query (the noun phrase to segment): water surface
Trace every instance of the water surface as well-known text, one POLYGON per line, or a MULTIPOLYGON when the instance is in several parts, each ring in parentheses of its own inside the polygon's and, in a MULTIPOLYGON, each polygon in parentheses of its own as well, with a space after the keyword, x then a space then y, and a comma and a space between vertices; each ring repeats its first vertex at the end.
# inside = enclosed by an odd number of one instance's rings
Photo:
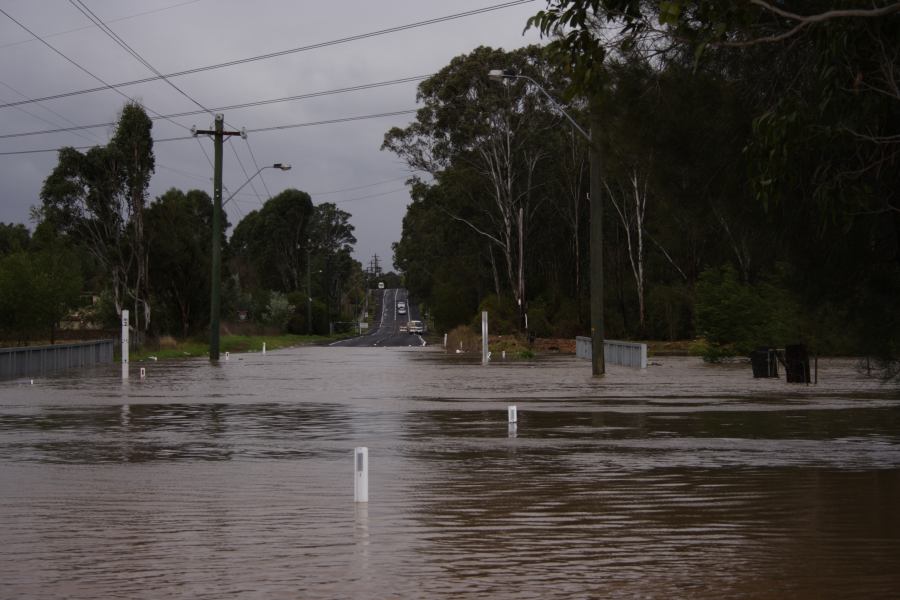
POLYGON ((752 379, 749 365, 709 366, 688 358, 662 358, 644 371, 612 367, 604 380, 591 380, 589 363, 567 356, 481 366, 475 358, 448 356, 431 349, 302 348, 232 357, 216 366, 200 360, 146 364, 147 377, 122 383, 118 367, 106 367, 39 380, 0 383, 0 598, 355 598, 420 597, 525 598, 900 598, 900 394, 855 370, 853 360, 820 361, 818 386, 752 379), (353 504, 353 447, 368 446, 371 462, 369 504, 353 504), (518 426, 506 423, 509 404, 518 405, 518 426))

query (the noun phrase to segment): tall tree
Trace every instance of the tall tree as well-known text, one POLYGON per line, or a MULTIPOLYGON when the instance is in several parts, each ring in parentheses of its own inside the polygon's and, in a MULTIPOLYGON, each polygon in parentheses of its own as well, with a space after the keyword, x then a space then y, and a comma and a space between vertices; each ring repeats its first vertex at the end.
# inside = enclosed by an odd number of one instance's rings
MULTIPOLYGON (((208 322, 210 278, 211 266, 209 252, 212 229, 212 201, 206 192, 192 189, 186 193, 172 188, 162 195, 145 210, 145 230, 149 261, 148 281, 157 307, 155 322, 157 331, 177 334, 186 337, 193 331, 198 331, 208 322)), ((224 244, 226 223, 219 234, 224 244)))
POLYGON ((145 330, 149 324, 151 312, 147 282, 148 261, 144 236, 143 214, 149 180, 154 168, 151 132, 152 123, 140 105, 129 103, 123 109, 113 138, 108 145, 95 147, 84 153, 70 147, 59 150, 58 164, 44 182, 41 193, 42 203, 38 216, 66 235, 75 243, 84 243, 98 263, 109 275, 117 313, 133 302, 135 327, 145 330))
POLYGON ((251 212, 237 224, 231 239, 230 248, 236 260, 244 266, 237 270, 246 278, 257 281, 259 285, 267 289, 290 293, 303 287, 306 261, 305 253, 313 211, 312 203, 308 194, 294 189, 288 189, 268 200, 260 210, 251 212))
POLYGON ((522 316, 525 310, 526 290, 527 237, 542 204, 549 199, 540 174, 543 166, 558 148, 552 148, 546 143, 551 133, 558 129, 560 117, 543 94, 520 81, 505 84, 489 81, 488 71, 499 67, 508 68, 541 82, 546 88, 555 89, 555 83, 549 79, 554 71, 540 48, 530 47, 511 52, 482 47, 469 54, 453 59, 449 65, 419 85, 418 99, 425 105, 417 112, 417 121, 405 129, 395 128, 387 133, 382 147, 399 155, 413 168, 437 178, 441 185, 454 186, 458 194, 466 199, 458 207, 444 206, 447 216, 463 223, 498 252, 506 281, 522 316))

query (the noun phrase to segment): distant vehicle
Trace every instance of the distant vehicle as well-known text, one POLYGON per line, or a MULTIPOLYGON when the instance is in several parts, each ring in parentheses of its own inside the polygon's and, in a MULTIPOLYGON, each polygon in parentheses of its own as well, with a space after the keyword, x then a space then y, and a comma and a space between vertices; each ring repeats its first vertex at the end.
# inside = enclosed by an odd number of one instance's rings
POLYGON ((407 328, 408 333, 413 334, 420 334, 424 333, 424 326, 422 322, 417 320, 409 320, 407 328))
POLYGON ((396 305, 397 313, 402 315, 407 313, 407 310, 406 303, 402 301, 398 301, 396 305))
POLYGON ((385 287, 384 282, 379 282, 378 285, 378 289, 384 289, 385 287))

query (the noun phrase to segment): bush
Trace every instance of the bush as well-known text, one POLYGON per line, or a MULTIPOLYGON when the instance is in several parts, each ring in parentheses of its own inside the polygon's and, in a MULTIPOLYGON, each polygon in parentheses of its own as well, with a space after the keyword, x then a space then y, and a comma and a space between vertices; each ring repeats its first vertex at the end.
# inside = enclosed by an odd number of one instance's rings
POLYGON ((519 328, 518 324, 519 318, 518 309, 512 298, 505 296, 498 297, 495 293, 482 300, 477 313, 472 322, 472 327, 480 331, 481 323, 481 313, 487 310, 489 318, 489 332, 497 334, 509 334, 518 332, 519 328))
POLYGON ((284 330, 294 313, 294 306, 290 304, 285 294, 278 292, 271 292, 268 304, 263 315, 263 322, 268 325, 284 330))
POLYGON ((698 331, 710 346, 704 355, 713 360, 732 355, 748 355, 754 349, 761 346, 781 345, 798 341, 800 336, 800 311, 797 303, 788 291, 773 282, 765 282, 755 285, 746 284, 739 281, 735 270, 731 265, 715 269, 708 269, 701 274, 696 289, 696 319, 698 331))
POLYGON ((470 328, 466 326, 458 326, 448 333, 447 340, 447 349, 450 351, 462 350, 464 352, 480 352, 481 348, 481 336, 477 334, 470 328))

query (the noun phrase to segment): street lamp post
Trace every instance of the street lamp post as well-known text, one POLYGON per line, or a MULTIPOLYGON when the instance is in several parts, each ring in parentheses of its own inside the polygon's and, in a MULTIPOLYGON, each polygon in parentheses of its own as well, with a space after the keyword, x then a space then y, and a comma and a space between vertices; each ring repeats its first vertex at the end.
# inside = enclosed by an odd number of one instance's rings
MULTIPOLYGON (((215 202, 214 207, 212 241, 213 250, 211 292, 210 361, 218 361, 220 353, 220 310, 221 278, 221 245, 219 235, 219 231, 221 227, 219 216, 222 207, 266 168, 273 168, 285 171, 292 169, 290 164, 277 163, 260 168, 223 202, 215 202)), ((218 183, 218 198, 221 199, 221 184, 218 183)), ((217 148, 218 153, 222 151, 217 148)), ((217 164, 221 164, 220 159, 217 164)), ((218 175, 220 181, 221 175, 218 175)))
POLYGON ((489 71, 488 75, 491 80, 502 81, 521 79, 530 83, 540 91, 551 103, 589 143, 590 206, 591 222, 590 248, 591 300, 592 375, 597 377, 605 375, 603 309, 603 276, 602 253, 603 239, 602 235, 603 211, 601 187, 600 151, 591 134, 599 129, 599 116, 595 103, 591 102, 590 117, 590 131, 585 131, 543 87, 530 77, 517 74, 511 70, 494 69, 489 71))

